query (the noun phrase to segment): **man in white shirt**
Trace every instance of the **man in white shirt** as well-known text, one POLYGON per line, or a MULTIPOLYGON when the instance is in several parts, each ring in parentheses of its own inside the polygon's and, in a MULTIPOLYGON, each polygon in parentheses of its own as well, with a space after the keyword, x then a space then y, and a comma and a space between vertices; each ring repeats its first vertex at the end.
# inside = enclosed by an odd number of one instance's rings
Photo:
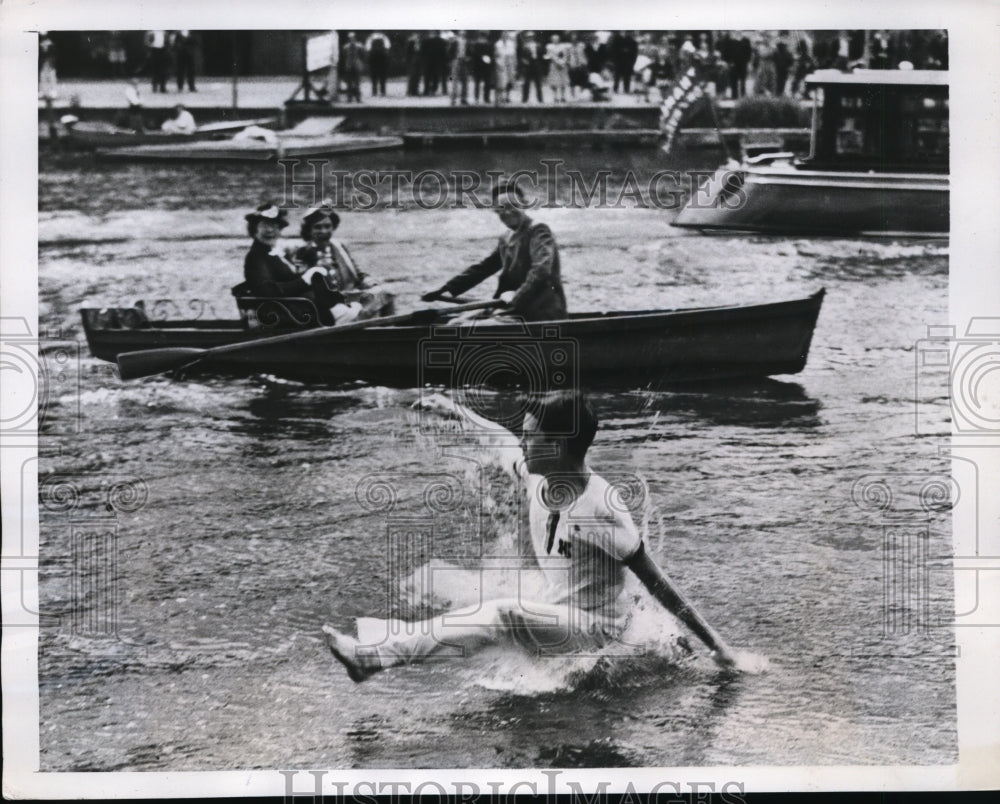
POLYGON ((162 124, 161 129, 164 133, 190 135, 194 133, 197 127, 194 119, 191 113, 181 104, 175 105, 175 117, 167 120, 162 124))
POLYGON ((393 665, 416 663, 460 649, 463 655, 490 644, 513 642, 534 653, 548 655, 599 649, 620 638, 628 622, 631 604, 625 592, 626 569, 634 573, 654 598, 675 615, 711 648, 718 664, 731 668, 737 657, 679 593, 648 554, 630 515, 611 503, 613 496, 608 482, 593 472, 584 459, 597 430, 597 419, 588 401, 578 392, 559 392, 542 397, 524 417, 520 437, 439 395, 425 401, 430 407, 454 414, 490 438, 492 448, 507 458, 519 444, 523 454, 512 470, 526 485, 531 543, 547 588, 541 599, 528 601, 516 598, 486 601, 419 623, 374 645, 366 645, 324 624, 328 647, 356 683, 393 665))

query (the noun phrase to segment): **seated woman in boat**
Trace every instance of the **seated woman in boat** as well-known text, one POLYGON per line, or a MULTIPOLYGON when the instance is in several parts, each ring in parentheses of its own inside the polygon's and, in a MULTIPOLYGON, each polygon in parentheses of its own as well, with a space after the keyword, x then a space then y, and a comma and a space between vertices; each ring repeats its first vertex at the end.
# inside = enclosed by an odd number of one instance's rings
POLYGON ((333 236, 340 223, 339 215, 327 204, 309 210, 302 221, 300 233, 305 244, 288 253, 304 279, 313 287, 327 288, 342 294, 348 304, 360 304, 359 318, 392 315, 394 311, 394 295, 381 289, 359 269, 347 248, 333 236))
POLYGON ((196 131, 197 127, 195 120, 191 113, 181 104, 175 105, 175 116, 164 121, 160 129, 165 133, 188 135, 192 134, 196 131))
POLYGON ((341 293, 319 286, 310 286, 275 249, 281 230, 289 224, 285 211, 273 204, 264 204, 245 216, 248 224, 248 233, 254 239, 244 260, 245 295, 269 299, 297 297, 311 300, 315 305, 321 323, 325 324, 342 323, 358 314, 355 310, 353 316, 341 293))

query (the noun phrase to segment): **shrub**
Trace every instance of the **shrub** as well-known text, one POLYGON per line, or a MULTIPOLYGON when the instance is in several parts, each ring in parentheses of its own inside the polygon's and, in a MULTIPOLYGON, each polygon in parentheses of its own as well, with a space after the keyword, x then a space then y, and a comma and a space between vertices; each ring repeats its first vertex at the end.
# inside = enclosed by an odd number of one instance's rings
POLYGON ((810 110, 802 108, 796 100, 785 97, 752 96, 741 99, 733 107, 733 126, 739 128, 785 128, 806 127, 810 126, 810 110))

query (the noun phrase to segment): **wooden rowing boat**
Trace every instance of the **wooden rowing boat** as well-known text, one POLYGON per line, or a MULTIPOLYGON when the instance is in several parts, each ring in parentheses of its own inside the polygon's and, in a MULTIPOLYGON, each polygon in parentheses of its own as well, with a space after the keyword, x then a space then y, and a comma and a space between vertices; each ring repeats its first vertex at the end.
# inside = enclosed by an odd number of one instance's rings
POLYGON ((265 127, 278 123, 277 116, 252 119, 211 123, 199 126, 190 134, 167 133, 155 130, 143 132, 102 122, 79 121, 65 127, 66 135, 71 142, 83 148, 113 148, 144 145, 158 145, 186 143, 208 140, 219 137, 226 137, 249 126, 258 126, 265 127))
MULTIPOLYGON (((396 387, 415 387, 430 383, 450 386, 483 385, 557 389, 581 384, 587 387, 637 388, 707 380, 793 374, 804 368, 824 294, 822 289, 807 298, 759 305, 642 311, 578 313, 561 320, 527 323, 468 322, 460 325, 447 323, 447 308, 441 310, 440 322, 406 326, 370 326, 362 330, 320 335, 312 328, 306 340, 279 338, 275 344, 263 339, 259 349, 244 349, 205 361, 205 369, 220 373, 241 375, 264 373, 305 381, 333 382, 360 381, 396 387)), ((88 346, 95 357, 112 362, 121 353, 174 347, 208 349, 293 331, 287 328, 249 330, 239 320, 151 320, 141 309, 81 310, 88 346)))
POLYGON ((318 136, 285 135, 279 132, 274 142, 255 139, 171 143, 160 145, 137 145, 129 147, 99 150, 98 155, 101 159, 128 161, 157 160, 200 161, 264 161, 283 158, 318 157, 349 153, 397 148, 404 144, 400 137, 335 133, 318 136))

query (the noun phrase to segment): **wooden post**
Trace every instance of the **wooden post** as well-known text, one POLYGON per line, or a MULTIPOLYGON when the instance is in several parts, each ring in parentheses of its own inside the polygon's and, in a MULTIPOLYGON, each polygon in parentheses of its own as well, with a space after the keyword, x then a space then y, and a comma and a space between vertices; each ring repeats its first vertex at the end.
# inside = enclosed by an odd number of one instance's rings
POLYGON ((50 141, 54 146, 57 142, 58 134, 55 122, 53 100, 49 94, 46 94, 45 101, 45 113, 50 141))
POLYGON ((302 50, 303 72, 302 86, 304 93, 304 101, 308 103, 311 99, 311 92, 312 88, 309 70, 308 57, 308 34, 302 37, 302 50))
POLYGON ((235 112, 238 108, 238 32, 233 31, 233 65, 232 88, 232 107, 235 112))

